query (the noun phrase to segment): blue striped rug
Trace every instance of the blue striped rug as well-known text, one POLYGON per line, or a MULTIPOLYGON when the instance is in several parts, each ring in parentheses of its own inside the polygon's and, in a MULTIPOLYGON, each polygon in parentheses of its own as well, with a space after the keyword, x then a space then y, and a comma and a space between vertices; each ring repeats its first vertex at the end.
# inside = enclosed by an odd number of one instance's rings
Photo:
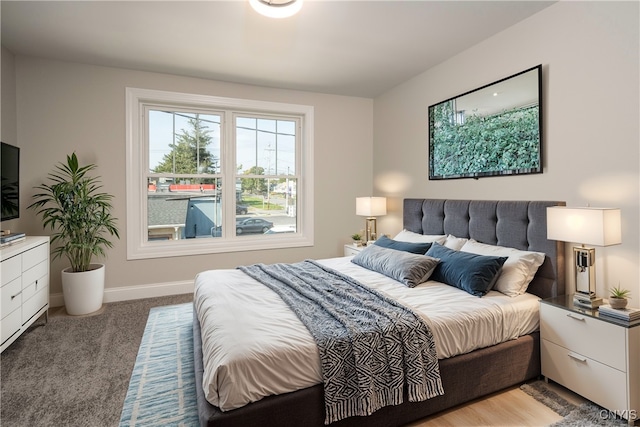
POLYGON ((122 412, 119 426, 198 426, 198 421, 193 353, 193 334, 192 330, 193 312, 192 302, 178 305, 151 308, 130 381, 122 412))

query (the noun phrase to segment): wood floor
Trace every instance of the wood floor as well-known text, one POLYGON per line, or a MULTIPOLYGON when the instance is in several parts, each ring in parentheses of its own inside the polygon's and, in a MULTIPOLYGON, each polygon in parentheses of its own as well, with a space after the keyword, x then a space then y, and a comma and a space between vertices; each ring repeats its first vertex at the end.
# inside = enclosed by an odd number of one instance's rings
MULTIPOLYGON (((516 386, 471 402, 467 404, 445 411, 411 424, 407 427, 467 427, 490 426, 513 426, 530 427, 546 426, 562 419, 562 417, 521 390, 516 386)), ((556 384, 550 384, 553 390, 572 403, 579 404, 585 401, 580 397, 556 384)))

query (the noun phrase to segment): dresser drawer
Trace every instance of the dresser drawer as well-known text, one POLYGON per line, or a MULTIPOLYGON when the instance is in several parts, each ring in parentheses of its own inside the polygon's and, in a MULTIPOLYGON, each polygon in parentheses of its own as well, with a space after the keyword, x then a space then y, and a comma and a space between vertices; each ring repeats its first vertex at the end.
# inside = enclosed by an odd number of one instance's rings
POLYGON ((626 374, 618 370, 541 338, 541 348, 542 374, 590 400, 606 408, 627 409, 627 381, 626 374))
POLYGON ((21 278, 19 277, 11 282, 3 286, 0 290, 0 316, 4 325, 4 317, 20 307, 22 303, 22 289, 21 278))
POLYGON ((9 338, 18 333, 21 329, 21 310, 18 309, 2 319, 0 330, 0 343, 5 343, 9 338))
POLYGON ((0 263, 0 269, 1 285, 4 286, 18 277, 22 274, 22 267, 21 256, 19 255, 5 260, 0 263))
POLYGON ((48 270, 48 262, 45 260, 36 265, 29 269, 23 272, 22 279, 23 289, 28 287, 35 282, 45 276, 47 276, 48 270))
POLYGON ((22 267, 23 271, 25 271, 40 263, 44 261, 48 261, 49 244, 43 244, 24 252, 22 255, 22 267))
POLYGON ((547 304, 540 304, 540 317, 541 321, 540 328, 541 338, 614 368, 626 372, 626 354, 627 356, 625 329, 607 322, 601 321, 576 312, 566 310, 547 304))
POLYGON ((33 281, 25 287, 24 284, 24 275, 23 278, 23 286, 22 297, 23 301, 25 301, 44 288, 48 288, 49 282, 49 276, 45 274, 45 275, 40 277, 36 280, 33 281))
POLYGON ((22 324, 26 323, 41 309, 47 305, 48 301, 48 287, 44 287, 27 300, 23 302, 22 309, 22 324))

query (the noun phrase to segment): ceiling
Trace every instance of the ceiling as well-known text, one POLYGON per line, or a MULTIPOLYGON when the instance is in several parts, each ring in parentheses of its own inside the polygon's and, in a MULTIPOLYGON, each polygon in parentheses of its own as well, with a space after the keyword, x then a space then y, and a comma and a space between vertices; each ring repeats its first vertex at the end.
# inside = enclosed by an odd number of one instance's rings
POLYGON ((550 1, 374 1, 306 0, 300 14, 286 19, 271 19, 257 15, 244 0, 214 1, 1 1, 1 41, 12 53, 91 64, 165 73, 262 86, 373 98, 554 3, 550 1))

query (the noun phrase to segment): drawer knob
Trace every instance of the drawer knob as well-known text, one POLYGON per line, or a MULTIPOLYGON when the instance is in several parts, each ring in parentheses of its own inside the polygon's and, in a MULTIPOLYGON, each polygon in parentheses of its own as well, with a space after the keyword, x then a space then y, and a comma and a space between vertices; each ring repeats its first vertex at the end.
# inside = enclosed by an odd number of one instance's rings
POLYGON ((584 363, 588 360, 586 358, 575 353, 570 352, 568 355, 569 357, 580 362, 584 363))
POLYGON ((585 321, 585 318, 583 316, 577 315, 573 313, 568 313, 567 316, 575 320, 581 321, 585 321))

